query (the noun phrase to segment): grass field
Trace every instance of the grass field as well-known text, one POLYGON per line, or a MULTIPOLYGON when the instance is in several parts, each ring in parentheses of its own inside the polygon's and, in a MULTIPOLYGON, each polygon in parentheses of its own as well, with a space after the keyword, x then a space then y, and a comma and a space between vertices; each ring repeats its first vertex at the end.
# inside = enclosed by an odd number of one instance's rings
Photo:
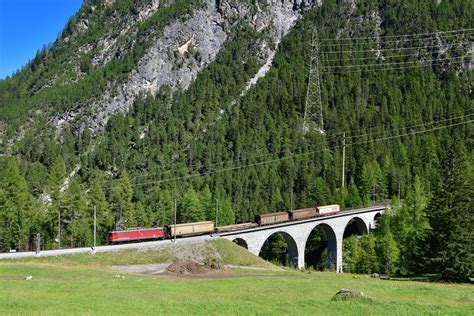
MULTIPOLYGON (((35 258, 18 261, 0 260, 0 314, 112 314, 151 315, 160 314, 183 315, 195 314, 218 315, 224 314, 295 315, 420 315, 425 314, 448 315, 474 315, 474 286, 466 284, 446 284, 380 280, 358 275, 313 272, 287 271, 235 271, 226 278, 187 278, 168 276, 153 276, 112 271, 107 267, 112 264, 163 262, 165 254, 156 255, 148 254, 146 260, 137 260, 137 253, 117 253, 112 256, 82 255, 57 258, 35 258), (367 294, 372 300, 360 300, 336 301, 331 298, 342 288, 356 289, 367 294), (24 277, 32 275, 34 279, 26 281, 24 277)), ((242 260, 237 249, 228 250, 226 244, 220 244, 220 252, 228 255, 227 263, 235 264, 242 260)), ((253 261, 248 258, 243 261, 253 261)))

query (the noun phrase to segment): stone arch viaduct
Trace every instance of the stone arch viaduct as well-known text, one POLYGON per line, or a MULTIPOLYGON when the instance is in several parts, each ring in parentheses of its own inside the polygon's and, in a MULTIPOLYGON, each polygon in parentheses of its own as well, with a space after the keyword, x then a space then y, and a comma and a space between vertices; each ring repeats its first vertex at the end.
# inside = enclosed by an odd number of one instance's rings
POLYGON ((305 252, 306 244, 311 233, 316 227, 322 227, 325 231, 328 238, 328 252, 327 267, 331 266, 336 267, 336 272, 342 272, 343 268, 342 255, 342 243, 346 229, 350 223, 355 226, 359 234, 367 234, 374 228, 380 215, 389 207, 386 206, 375 206, 371 207, 339 212, 341 213, 335 215, 290 222, 258 227, 241 231, 222 233, 217 235, 237 243, 242 246, 246 247, 249 251, 258 256, 266 240, 272 235, 276 233, 281 233, 285 239, 288 245, 287 249, 289 262, 294 266, 301 268, 305 268, 305 252))

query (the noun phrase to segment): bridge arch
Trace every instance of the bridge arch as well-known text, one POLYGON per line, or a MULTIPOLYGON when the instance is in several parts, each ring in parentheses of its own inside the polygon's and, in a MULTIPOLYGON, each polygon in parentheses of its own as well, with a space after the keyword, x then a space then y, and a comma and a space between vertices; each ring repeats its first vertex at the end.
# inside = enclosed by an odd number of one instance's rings
POLYGON ((370 227, 367 227, 367 226, 364 220, 363 220, 359 217, 352 217, 347 223, 345 226, 344 231, 343 238, 346 238, 352 235, 359 235, 359 236, 368 234, 370 227))
POLYGON ((298 267, 298 247, 296 242, 294 238, 288 232, 282 231, 273 231, 270 235, 266 237, 259 251, 259 256, 267 260, 272 259, 265 257, 269 254, 265 252, 268 251, 270 242, 272 242, 274 238, 278 238, 278 234, 283 237, 283 238, 286 243, 286 260, 289 266, 298 267))
POLYGON ((233 240, 234 243, 246 249, 248 249, 248 245, 246 241, 244 239, 240 238, 237 238, 233 240))
POLYGON ((373 219, 372 224, 371 230, 375 228, 379 225, 382 214, 383 213, 377 212, 379 213, 376 213, 373 219))
POLYGON ((337 240, 335 231, 328 223, 317 223, 311 230, 305 242, 304 248, 305 256, 304 256, 306 265, 318 268, 323 268, 328 270, 335 269, 337 265, 337 240), (327 250, 327 255, 324 263, 323 253, 327 250))

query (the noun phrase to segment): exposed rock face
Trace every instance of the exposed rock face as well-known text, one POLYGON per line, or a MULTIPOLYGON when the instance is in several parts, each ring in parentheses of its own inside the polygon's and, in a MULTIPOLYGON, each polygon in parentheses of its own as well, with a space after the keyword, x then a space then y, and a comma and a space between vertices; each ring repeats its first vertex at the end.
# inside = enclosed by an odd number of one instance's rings
MULTIPOLYGON (((300 16, 302 11, 309 8, 320 1, 297 0, 289 1, 281 0, 269 1, 268 5, 264 8, 237 0, 227 0, 221 1, 207 0, 204 8, 194 10, 193 15, 184 21, 178 20, 166 26, 161 34, 141 59, 137 68, 131 72, 126 83, 120 85, 114 95, 107 93, 100 99, 91 104, 92 115, 82 120, 80 129, 88 127, 96 131, 102 130, 105 126, 110 115, 119 112, 126 112, 133 103, 136 97, 140 92, 156 94, 162 85, 167 85, 173 88, 180 87, 187 88, 196 77, 199 71, 215 59, 230 34, 239 21, 243 21, 259 32, 266 32, 277 45, 280 41, 282 36, 286 34, 300 16)), ((264 75, 270 67, 274 50, 268 43, 260 43, 260 48, 259 58, 264 66, 251 84, 264 75)), ((94 57, 93 64, 106 63, 111 57, 110 51, 117 51, 114 40, 105 40, 101 42, 104 47, 104 53, 94 57)), ((57 116, 52 122, 59 128, 72 124, 77 113, 70 113, 57 116)), ((158 9, 159 2, 154 0, 152 5, 145 8, 145 13, 135 13, 140 19, 144 19, 158 9)), ((82 112, 83 108, 74 111, 82 112)))
POLYGON ((127 48, 121 47, 116 45, 118 37, 123 35, 127 33, 133 25, 137 23, 145 20, 158 11, 164 4, 160 6, 160 0, 153 0, 149 3, 142 7, 136 7, 133 11, 133 15, 123 21, 122 20, 121 28, 119 34, 113 34, 113 31, 111 31, 104 37, 99 40, 96 45, 100 48, 98 52, 94 56, 91 61, 93 66, 101 66, 109 62, 116 54, 120 55, 121 51, 127 48))

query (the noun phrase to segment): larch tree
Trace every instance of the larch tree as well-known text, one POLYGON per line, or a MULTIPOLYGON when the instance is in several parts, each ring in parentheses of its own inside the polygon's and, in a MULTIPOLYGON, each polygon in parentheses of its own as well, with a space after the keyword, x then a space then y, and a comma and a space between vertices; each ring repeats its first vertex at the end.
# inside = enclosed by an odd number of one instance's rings
POLYGON ((15 158, 7 158, 5 166, 3 171, 4 175, 0 188, 0 220, 3 224, 3 228, 0 232, 2 235, 0 245, 4 250, 11 249, 15 249, 24 250, 28 249, 28 243, 30 235, 34 232, 30 231, 33 220, 33 198, 29 191, 24 177, 21 175, 15 158))

